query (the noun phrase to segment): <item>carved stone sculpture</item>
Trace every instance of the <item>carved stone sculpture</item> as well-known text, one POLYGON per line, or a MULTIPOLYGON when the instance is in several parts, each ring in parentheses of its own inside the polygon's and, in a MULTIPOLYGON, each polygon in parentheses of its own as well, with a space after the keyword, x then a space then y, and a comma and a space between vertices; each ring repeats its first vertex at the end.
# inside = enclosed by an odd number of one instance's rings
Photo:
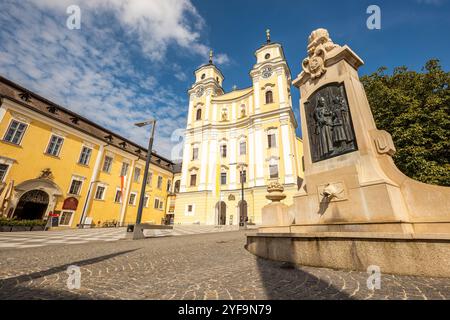
POLYGON ((286 195, 282 192, 284 191, 284 187, 278 182, 273 182, 268 185, 267 190, 268 194, 266 196, 267 199, 272 201, 273 202, 280 202, 280 201, 285 199, 286 197, 286 195))
POLYGON ((308 57, 303 60, 302 67, 304 72, 311 75, 311 78, 314 79, 321 77, 326 71, 325 62, 327 53, 340 46, 333 43, 326 29, 318 29, 313 31, 309 37, 308 50, 308 57))
POLYGON ((226 109, 223 109, 221 113, 221 119, 222 121, 226 121, 228 120, 228 116, 227 111, 226 109))

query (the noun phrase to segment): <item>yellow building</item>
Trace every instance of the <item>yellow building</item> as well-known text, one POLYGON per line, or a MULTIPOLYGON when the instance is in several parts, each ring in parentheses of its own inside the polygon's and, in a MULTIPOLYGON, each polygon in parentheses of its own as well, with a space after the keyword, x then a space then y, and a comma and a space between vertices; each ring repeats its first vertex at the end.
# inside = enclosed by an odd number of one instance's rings
POLYGON ((182 167, 180 192, 177 196, 175 210, 175 223, 186 224, 198 223, 202 224, 237 225, 246 220, 257 224, 261 223, 261 209, 269 202, 265 197, 268 183, 277 182, 282 183, 289 200, 297 191, 304 172, 302 163, 303 149, 302 141, 295 134, 297 125, 293 111, 290 89, 291 85, 291 74, 285 58, 282 45, 271 42, 269 33, 267 43, 255 52, 256 63, 250 72, 252 83, 250 87, 225 93, 222 87, 224 76, 212 61, 212 53, 209 62, 195 71, 195 82, 189 92, 189 106, 182 167), (241 197, 243 181, 244 201, 241 197))
MULTIPOLYGON (((146 149, 8 80, 0 77, 0 189, 5 193, 10 189, 12 193, 10 198, 0 210, 0 215, 20 219, 46 219, 54 214, 55 226, 75 228, 81 222, 97 226, 112 225, 124 225, 135 222, 147 152, 146 149)), ((147 186, 142 222, 160 224, 165 217, 166 210, 173 214, 173 205, 169 211, 168 200, 174 188, 175 163, 154 153, 150 168, 150 176, 147 186)))

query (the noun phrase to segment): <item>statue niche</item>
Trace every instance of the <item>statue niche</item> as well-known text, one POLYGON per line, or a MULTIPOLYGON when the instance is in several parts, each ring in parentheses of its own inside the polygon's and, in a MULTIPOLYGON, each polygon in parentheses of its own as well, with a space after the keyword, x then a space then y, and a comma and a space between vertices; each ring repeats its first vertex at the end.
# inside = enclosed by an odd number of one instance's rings
POLYGON ((324 160, 357 150, 357 146, 347 98, 343 84, 331 84, 323 87, 314 93, 305 104, 306 119, 307 123, 309 136, 312 162, 316 162, 324 160))

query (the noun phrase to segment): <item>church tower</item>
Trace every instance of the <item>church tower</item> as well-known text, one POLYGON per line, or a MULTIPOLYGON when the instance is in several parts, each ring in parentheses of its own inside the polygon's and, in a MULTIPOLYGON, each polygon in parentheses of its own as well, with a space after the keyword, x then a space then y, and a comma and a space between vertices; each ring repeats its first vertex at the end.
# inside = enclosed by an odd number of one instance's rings
POLYGON ((222 95, 224 92, 222 88, 222 84, 224 80, 224 77, 222 73, 213 63, 213 53, 211 49, 209 59, 209 63, 202 66, 194 72, 195 78, 195 82, 192 87, 188 92, 190 98, 189 101, 189 111, 187 128, 197 127, 210 122, 210 104, 213 96, 222 95))
POLYGON ((272 43, 268 29, 265 44, 255 51, 256 63, 250 71, 252 82, 251 86, 241 89, 234 88, 231 92, 225 93, 222 87, 224 77, 221 71, 214 65, 212 51, 208 62, 195 71, 195 81, 189 92, 189 104, 187 126, 184 145, 180 192, 177 196, 175 212, 175 223, 188 224, 196 223, 212 225, 238 225, 244 221, 261 223, 261 208, 268 202, 265 197, 267 185, 272 182, 279 182, 284 186, 287 194, 297 192, 297 178, 304 176, 300 166, 302 154, 301 141, 294 135, 297 124, 293 113, 290 93, 291 77, 282 46, 277 43, 272 43))

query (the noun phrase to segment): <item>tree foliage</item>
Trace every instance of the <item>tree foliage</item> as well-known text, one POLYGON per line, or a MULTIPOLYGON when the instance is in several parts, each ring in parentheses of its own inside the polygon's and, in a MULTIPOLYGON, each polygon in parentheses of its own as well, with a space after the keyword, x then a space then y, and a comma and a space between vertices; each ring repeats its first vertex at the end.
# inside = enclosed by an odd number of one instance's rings
POLYGON ((450 73, 442 70, 439 60, 429 60, 421 72, 412 71, 404 67, 396 67, 391 75, 386 73, 387 69, 383 67, 373 74, 361 78, 378 128, 391 133, 397 152, 394 157, 395 164, 403 173, 412 178, 422 182, 441 185, 450 186, 450 92, 449 85, 450 73))

